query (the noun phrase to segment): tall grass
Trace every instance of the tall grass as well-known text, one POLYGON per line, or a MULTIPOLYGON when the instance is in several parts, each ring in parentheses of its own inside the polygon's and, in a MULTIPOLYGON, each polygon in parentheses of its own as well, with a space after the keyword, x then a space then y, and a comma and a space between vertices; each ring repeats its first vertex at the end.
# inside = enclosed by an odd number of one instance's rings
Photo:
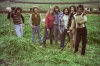
MULTIPOLYGON (((99 40, 100 40, 99 36, 100 36, 99 30, 100 26, 99 27, 100 23, 100 18, 99 20, 100 15, 87 15, 88 17, 87 27, 88 31, 88 39, 86 51, 86 56, 84 57, 82 57, 80 53, 81 51, 81 43, 80 45, 79 52, 75 54, 74 55, 73 50, 69 49, 69 42, 68 44, 62 52, 61 51, 60 53, 61 49, 59 49, 59 44, 58 46, 54 45, 54 42, 52 47, 51 47, 48 39, 46 44, 47 46, 46 48, 40 47, 42 46, 38 43, 37 36, 36 34, 36 40, 34 44, 32 43, 31 38, 31 28, 29 24, 29 16, 31 15, 27 14, 24 14, 25 20, 24 33, 24 37, 22 38, 18 38, 15 33, 14 29, 13 29, 12 33, 13 32, 12 36, 9 36, 9 26, 10 28, 9 22, 6 18, 6 15, 3 14, 3 16, 1 13, 0 18, 1 16, 0 23, 0 59, 4 59, 4 61, 8 64, 10 65, 8 66, 100 66, 100 45, 99 40)), ((44 23, 42 23, 41 28, 41 34, 43 38, 44 30, 44 23)), ((45 16, 43 13, 42 15, 43 19, 45 16)), ((65 43, 67 41, 67 37, 66 39, 65 43)), ((60 41, 59 39, 59 43, 60 45, 60 41)), ((15 27, 11 27, 13 28, 15 27)))

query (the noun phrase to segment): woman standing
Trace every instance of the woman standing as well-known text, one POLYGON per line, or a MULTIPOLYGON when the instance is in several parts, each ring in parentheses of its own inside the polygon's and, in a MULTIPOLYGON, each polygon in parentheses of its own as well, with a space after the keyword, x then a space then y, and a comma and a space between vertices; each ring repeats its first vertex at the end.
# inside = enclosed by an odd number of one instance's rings
MULTIPOLYGON (((75 26, 74 26, 72 31, 69 33, 70 37, 70 49, 74 48, 74 47, 76 40, 76 30, 75 26)), ((72 22, 74 19, 73 17, 76 12, 76 7, 75 6, 71 6, 70 8, 69 21, 68 26, 69 30, 70 30, 72 22)))
POLYGON ((50 8, 47 13, 46 15, 45 22, 45 28, 43 41, 43 46, 46 47, 46 41, 48 33, 50 32, 50 37, 49 35, 50 39, 50 43, 52 47, 53 41, 53 32, 54 20, 54 12, 52 8, 50 8))
POLYGON ((65 37, 67 33, 68 39, 69 41, 69 36, 67 32, 68 31, 68 27, 69 15, 69 9, 68 8, 64 8, 63 10, 63 14, 60 18, 59 23, 59 29, 61 36, 61 42, 60 47, 63 48, 64 47, 65 37))

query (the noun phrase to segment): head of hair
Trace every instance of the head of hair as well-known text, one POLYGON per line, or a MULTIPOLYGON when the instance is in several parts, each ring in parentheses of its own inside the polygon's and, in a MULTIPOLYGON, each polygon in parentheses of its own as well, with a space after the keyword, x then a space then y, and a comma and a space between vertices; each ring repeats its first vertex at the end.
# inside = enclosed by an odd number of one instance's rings
POLYGON ((68 13, 69 15, 69 8, 65 8, 63 10, 63 14, 65 14, 65 10, 67 9, 68 11, 67 15, 68 13))
POLYGON ((32 11, 32 8, 30 8, 30 11, 32 11))
POLYGON ((76 12, 76 6, 72 5, 71 7, 70 5, 70 13, 71 11, 72 6, 74 8, 74 12, 76 12))
POLYGON ((12 10, 15 10, 17 8, 15 7, 11 7, 12 10))
POLYGON ((34 8, 33 6, 33 9, 32 9, 34 13, 35 7, 38 11, 39 9, 36 5, 34 8))
POLYGON ((55 6, 54 8, 54 12, 56 12, 55 9, 59 9, 58 10, 60 13, 60 9, 59 6, 55 6))
MULTIPOLYGON (((50 14, 50 10, 51 10, 55 11, 53 10, 55 9, 51 8, 47 11, 47 15, 50 14)), ((54 14, 53 12, 52 15, 54 14)))
POLYGON ((82 8, 82 11, 84 11, 84 6, 80 4, 80 5, 77 6, 77 11, 78 9, 78 8, 82 8))
POLYGON ((20 10, 20 14, 22 11, 23 10, 19 7, 18 6, 15 10, 15 13, 17 13, 17 10, 20 10))

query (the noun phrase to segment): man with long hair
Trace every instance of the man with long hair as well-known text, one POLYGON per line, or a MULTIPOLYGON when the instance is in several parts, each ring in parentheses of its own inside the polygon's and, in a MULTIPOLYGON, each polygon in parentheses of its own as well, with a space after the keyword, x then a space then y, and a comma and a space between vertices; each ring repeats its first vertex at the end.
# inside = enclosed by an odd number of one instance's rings
POLYGON ((12 18, 15 26, 16 35, 19 37, 23 37, 23 30, 24 22, 24 18, 22 14, 21 15, 22 9, 19 7, 15 8, 12 8, 13 11, 14 9, 16 10, 8 13, 8 18, 7 16, 8 19, 12 18), (21 19, 22 19, 22 20, 21 21, 21 19))

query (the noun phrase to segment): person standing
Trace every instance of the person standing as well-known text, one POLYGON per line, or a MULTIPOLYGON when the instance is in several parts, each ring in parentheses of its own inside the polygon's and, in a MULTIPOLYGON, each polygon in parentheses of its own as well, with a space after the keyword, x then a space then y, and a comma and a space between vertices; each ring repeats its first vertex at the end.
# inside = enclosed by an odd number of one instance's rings
MULTIPOLYGON (((70 38, 70 49, 74 48, 75 47, 76 37, 76 27, 74 26, 71 32, 69 32, 70 38)), ((75 15, 76 11, 76 7, 75 6, 71 6, 70 9, 69 19, 68 26, 68 27, 70 31, 70 28, 72 24, 72 20, 74 20, 73 16, 75 15)))
POLYGON ((64 8, 63 11, 63 13, 61 17, 60 16, 59 24, 58 25, 61 36, 61 42, 60 47, 63 48, 64 46, 66 35, 67 33, 68 38, 69 41, 69 34, 66 32, 68 31, 68 27, 69 15, 69 9, 68 8, 64 8))
POLYGON ((33 7, 33 10, 32 8, 33 12, 30 16, 30 23, 32 30, 32 41, 34 44, 35 38, 36 30, 38 34, 38 42, 41 43, 40 28, 41 22, 42 22, 42 18, 38 11, 39 11, 39 8, 37 7, 33 7))
POLYGON ((58 34, 61 38, 60 33, 60 32, 58 28, 59 18, 61 17, 62 13, 61 11, 60 13, 60 10, 58 6, 55 6, 54 9, 54 19, 55 17, 54 22, 54 38, 56 46, 58 43, 58 34))
POLYGON ((43 41, 43 46, 46 47, 46 41, 48 33, 50 33, 50 37, 49 35, 50 39, 50 44, 52 47, 53 41, 53 32, 54 20, 54 10, 51 8, 50 8, 47 13, 46 15, 45 22, 45 28, 43 41))
MULTIPOLYGON (((73 23, 72 26, 76 25, 77 35, 76 36, 76 40, 74 53, 78 52, 79 42, 80 44, 81 38, 82 40, 82 46, 81 55, 84 56, 85 55, 86 43, 87 39, 86 41, 87 35, 87 31, 86 27, 87 17, 85 13, 84 12, 84 6, 82 5, 78 5, 77 7, 77 11, 75 15, 74 16, 75 21, 71 22, 73 23)), ((72 29, 72 28, 71 27, 71 29, 72 29)))
MULTIPOLYGON (((19 7, 17 7, 14 12, 13 10, 11 14, 9 11, 7 19, 8 17, 8 19, 12 18, 14 23, 16 35, 19 37, 23 37, 23 30, 24 22, 24 18, 22 14, 21 15, 22 9, 19 7), (22 18, 22 22, 21 20, 22 18)), ((13 7, 13 9, 14 9, 14 8, 13 7)))

